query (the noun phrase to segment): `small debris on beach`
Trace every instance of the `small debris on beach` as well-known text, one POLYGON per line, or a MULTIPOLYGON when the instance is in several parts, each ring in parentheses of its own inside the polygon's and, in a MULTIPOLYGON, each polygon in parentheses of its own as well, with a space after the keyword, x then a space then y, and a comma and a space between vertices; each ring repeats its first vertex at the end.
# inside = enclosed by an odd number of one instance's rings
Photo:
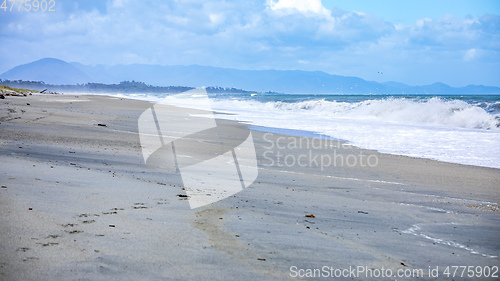
POLYGON ((494 204, 480 204, 476 205, 470 205, 467 207, 484 211, 494 211, 492 212, 500 211, 500 207, 498 205, 494 204))
POLYGON ((357 212, 363 214, 368 214, 368 212, 360 211, 357 212))
POLYGON ((315 215, 311 214, 307 215, 304 216, 310 218, 315 218, 315 215))
POLYGON ((257 258, 257 260, 262 261, 266 261, 266 259, 264 258, 257 258))
POLYGON ((29 211, 30 209, 30 211, 34 209, 30 208, 28 208, 29 211))
POLYGON ((69 223, 67 224, 62 224, 63 227, 73 227, 76 225, 74 224, 69 223))
POLYGON ((2 185, 1 188, 7 188, 7 186, 2 185))
POLYGON ((51 242, 47 243, 36 243, 42 245, 44 247, 48 246, 52 246, 59 245, 59 243, 51 242))
POLYGON ((149 208, 145 206, 145 203, 135 203, 133 207, 135 209, 146 209, 149 208))
POLYGON ((187 198, 190 196, 183 194, 177 194, 178 197, 183 198, 187 198))
POLYGON ((109 227, 115 227, 115 225, 114 224, 110 224, 109 227))
POLYGON ((103 127, 107 127, 107 125, 102 123, 100 123, 96 125, 103 127))

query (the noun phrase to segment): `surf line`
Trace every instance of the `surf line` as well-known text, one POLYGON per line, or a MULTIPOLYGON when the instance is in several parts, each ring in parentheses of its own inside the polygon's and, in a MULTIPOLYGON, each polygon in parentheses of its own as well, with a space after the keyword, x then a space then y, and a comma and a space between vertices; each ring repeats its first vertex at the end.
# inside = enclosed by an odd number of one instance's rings
MULTIPOLYGON (((464 249, 472 254, 480 255, 484 257, 491 258, 496 258, 499 256, 484 254, 479 252, 471 248, 459 243, 438 238, 435 238, 425 234, 421 231, 421 227, 419 227, 423 224, 416 224, 406 230, 402 231, 402 233, 414 235, 418 237, 421 237, 432 241, 433 243, 445 245, 460 249, 464 249)), ((450 223, 453 224, 457 224, 455 223, 450 223)))
POLYGON ((295 174, 312 176, 319 177, 323 177, 337 179, 343 180, 358 181, 364 182, 383 183, 397 185, 405 185, 407 184, 396 182, 384 181, 380 180, 366 179, 355 178, 347 177, 342 177, 327 175, 312 174, 297 172, 279 170, 269 169, 259 167, 259 169, 277 172, 286 173, 291 173, 295 174))

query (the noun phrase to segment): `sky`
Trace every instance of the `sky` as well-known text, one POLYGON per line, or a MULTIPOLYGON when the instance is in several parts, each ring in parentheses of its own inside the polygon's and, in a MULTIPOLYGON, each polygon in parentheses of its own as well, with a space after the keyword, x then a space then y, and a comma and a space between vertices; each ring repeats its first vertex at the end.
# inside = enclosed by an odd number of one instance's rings
POLYGON ((5 9, 0 8, 0 74, 15 66, 47 57, 93 65, 99 64, 110 65, 120 64, 201 65, 255 70, 270 69, 320 71, 338 75, 353 76, 376 82, 394 81, 414 85, 424 85, 440 82, 459 88, 468 84, 500 86, 500 0, 494 0, 417 0, 342 1, 338 0, 171 0, 167 1, 97 0, 43 0, 53 6, 53 11, 23 11, 27 6, 22 6, 19 12, 19 1, 10 12, 10 1, 5 9))

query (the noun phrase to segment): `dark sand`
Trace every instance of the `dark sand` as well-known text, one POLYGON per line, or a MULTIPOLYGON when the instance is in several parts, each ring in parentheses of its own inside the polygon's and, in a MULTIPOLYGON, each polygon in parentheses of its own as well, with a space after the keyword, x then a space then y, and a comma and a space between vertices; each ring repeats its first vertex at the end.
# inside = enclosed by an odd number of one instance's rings
MULTIPOLYGON (((252 131, 260 171, 257 180, 249 187, 231 197, 210 205, 192 210, 183 194, 181 177, 174 171, 163 171, 146 166, 142 156, 137 127, 138 117, 151 103, 101 96, 40 95, 25 97, 6 97, 0 104, 0 280, 273 280, 292 279, 298 269, 320 269, 324 266, 340 269, 361 266, 372 270, 384 268, 396 274, 398 270, 423 269, 419 280, 474 280, 478 278, 448 278, 442 273, 447 266, 498 266, 500 253, 500 173, 497 169, 451 164, 430 160, 383 154, 346 146, 338 142, 322 140, 323 148, 311 145, 313 140, 252 131), (358 159, 358 165, 316 165, 314 155, 339 159, 358 159), (378 160, 376 167, 359 166, 360 156, 378 160), (439 278, 432 278, 427 273, 439 265, 439 278), (292 162, 303 154, 301 165, 292 162), (278 151, 282 162, 275 161, 278 151)), ((374 278, 360 272, 360 277, 348 276, 348 280, 412 280, 417 278, 374 278)), ((244 130, 245 125, 219 119, 218 126, 244 130)))

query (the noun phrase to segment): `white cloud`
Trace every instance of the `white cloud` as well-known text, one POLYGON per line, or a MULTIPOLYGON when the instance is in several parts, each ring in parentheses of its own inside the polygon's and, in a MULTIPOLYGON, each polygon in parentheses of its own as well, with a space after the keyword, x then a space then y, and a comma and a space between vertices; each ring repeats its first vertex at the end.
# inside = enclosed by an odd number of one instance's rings
POLYGON ((165 19, 170 23, 174 24, 175 25, 187 25, 189 22, 189 18, 180 16, 173 15, 171 14, 167 14, 166 16, 165 14, 165 19))
POLYGON ((470 61, 474 59, 476 55, 476 49, 472 48, 470 49, 469 49, 465 52, 464 59, 466 61, 470 61))
POLYGON ((112 2, 112 6, 116 8, 122 8, 127 4, 126 2, 128 1, 124 0, 113 0, 112 2))
POLYGON ((280 0, 276 2, 272 0, 268 1, 268 7, 273 11, 278 12, 284 14, 291 14, 297 12, 307 15, 317 15, 328 16, 330 15, 330 11, 324 7, 320 0, 280 0))
POLYGON ((416 28, 423 28, 426 23, 431 22, 432 22, 432 19, 428 18, 424 18, 416 20, 415 25, 416 28))
POLYGON ((109 0, 105 9, 75 9, 73 4, 68 9, 49 14, 10 14, 0 18, 0 73, 16 65, 47 57, 52 57, 89 64, 147 63, 164 64, 196 64, 249 69, 291 69, 320 70, 332 73, 353 75, 375 80, 381 78, 377 71, 384 69, 383 79, 407 82, 417 76, 426 77, 435 82, 440 74, 462 69, 461 64, 465 61, 483 77, 499 76, 500 51, 499 16, 491 15, 475 18, 462 19, 449 15, 440 19, 425 18, 417 21, 412 26, 394 25, 370 13, 327 10, 319 0, 308 1, 288 0, 273 1, 259 0, 233 1, 220 0, 194 1, 157 1, 154 5, 146 1, 109 0), (432 77, 426 66, 436 70, 432 77))
POLYGON ((209 18, 211 22, 214 26, 220 25, 220 24, 224 23, 225 19, 225 16, 223 14, 219 13, 213 13, 209 15, 209 18))

